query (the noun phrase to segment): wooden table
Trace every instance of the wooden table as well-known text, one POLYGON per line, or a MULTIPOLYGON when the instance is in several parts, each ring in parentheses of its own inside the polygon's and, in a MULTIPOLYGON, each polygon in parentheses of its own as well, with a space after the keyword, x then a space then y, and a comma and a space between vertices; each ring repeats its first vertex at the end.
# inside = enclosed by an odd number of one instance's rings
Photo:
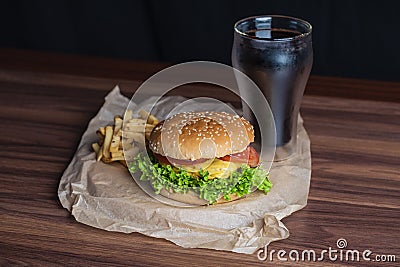
MULTIPOLYGON (((57 195, 58 180, 72 157, 81 135, 89 120, 103 103, 103 98, 115 84, 120 84, 126 93, 132 93, 144 79, 167 65, 162 64, 72 56, 2 49, 0 53, 0 109, 1 123, 0 146, 0 266, 19 265, 119 266, 233 266, 254 265, 265 266, 272 263, 257 260, 257 255, 246 255, 201 249, 184 249, 164 240, 147 237, 140 234, 126 234, 102 231, 76 222, 69 212, 61 207, 57 195)), ((292 235, 288 239, 270 244, 269 250, 284 250, 288 253, 293 249, 300 251, 313 249, 317 252, 331 247, 335 250, 338 238, 345 238, 348 243, 347 249, 368 250, 373 252, 371 258, 378 254, 395 254, 398 265, 400 257, 400 83, 395 83, 312 76, 309 82, 301 110, 312 145, 312 178, 308 206, 283 220, 292 235)), ((325 256, 324 265, 351 263, 355 266, 394 266, 396 263, 358 262, 331 261, 325 256)), ((272 264, 320 266, 322 262, 280 262, 275 255, 272 264)), ((214 92, 205 88, 203 93, 210 94, 214 92)))

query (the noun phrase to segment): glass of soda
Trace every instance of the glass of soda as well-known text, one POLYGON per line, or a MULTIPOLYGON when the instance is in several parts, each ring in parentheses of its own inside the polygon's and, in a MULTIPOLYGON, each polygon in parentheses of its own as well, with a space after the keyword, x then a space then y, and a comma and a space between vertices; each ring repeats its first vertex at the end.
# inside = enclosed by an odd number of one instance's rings
MULTIPOLYGON (((312 40, 312 27, 310 23, 300 19, 286 16, 269 15, 245 18, 239 21, 234 25, 234 42, 232 52, 232 66, 248 75, 258 86, 268 101, 275 121, 276 133, 276 148, 275 161, 285 160, 296 153, 298 115, 301 101, 312 66, 313 59, 312 40)), ((256 129, 256 137, 258 125, 251 111, 252 106, 262 102, 250 97, 251 103, 242 103, 244 116, 252 122, 256 129)), ((241 86, 239 82, 240 94, 250 94, 241 86)))

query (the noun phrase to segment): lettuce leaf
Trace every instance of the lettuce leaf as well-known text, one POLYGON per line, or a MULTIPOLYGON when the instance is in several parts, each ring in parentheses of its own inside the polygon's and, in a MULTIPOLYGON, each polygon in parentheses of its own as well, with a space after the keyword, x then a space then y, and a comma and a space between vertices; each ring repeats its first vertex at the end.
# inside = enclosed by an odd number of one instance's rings
POLYGON ((215 178, 210 180, 208 171, 201 171, 195 176, 183 169, 178 169, 168 165, 163 165, 157 162, 150 151, 149 155, 142 153, 136 156, 134 161, 129 164, 129 170, 132 172, 141 172, 140 180, 150 182, 155 190, 155 193, 159 194, 162 188, 178 193, 187 193, 190 189, 199 194, 199 197, 206 200, 211 204, 222 196, 227 200, 230 200, 230 194, 235 194, 240 197, 251 193, 252 188, 256 187, 266 193, 270 191, 272 184, 268 179, 268 173, 260 167, 252 168, 244 164, 236 171, 231 173, 230 177, 222 179, 215 178))

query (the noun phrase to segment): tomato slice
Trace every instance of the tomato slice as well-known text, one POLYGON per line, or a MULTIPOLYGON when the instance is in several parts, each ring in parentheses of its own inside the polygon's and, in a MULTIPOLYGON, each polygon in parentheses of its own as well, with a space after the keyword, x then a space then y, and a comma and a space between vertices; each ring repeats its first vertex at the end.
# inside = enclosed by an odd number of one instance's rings
POLYGON ((259 163, 259 156, 257 152, 253 147, 249 146, 242 152, 229 155, 219 158, 221 160, 225 161, 242 163, 246 163, 251 167, 256 167, 259 163))

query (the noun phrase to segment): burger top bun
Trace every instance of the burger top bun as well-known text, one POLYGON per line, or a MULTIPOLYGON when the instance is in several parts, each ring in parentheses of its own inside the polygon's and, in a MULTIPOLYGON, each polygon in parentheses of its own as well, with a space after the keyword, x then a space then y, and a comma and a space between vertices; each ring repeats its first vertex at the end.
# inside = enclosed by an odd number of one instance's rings
POLYGON ((254 130, 252 125, 245 119, 236 115, 223 112, 187 112, 177 114, 159 123, 153 130, 150 135, 149 146, 154 153, 180 160, 190 160, 207 159, 224 156, 244 151, 249 144, 254 141, 254 130))

